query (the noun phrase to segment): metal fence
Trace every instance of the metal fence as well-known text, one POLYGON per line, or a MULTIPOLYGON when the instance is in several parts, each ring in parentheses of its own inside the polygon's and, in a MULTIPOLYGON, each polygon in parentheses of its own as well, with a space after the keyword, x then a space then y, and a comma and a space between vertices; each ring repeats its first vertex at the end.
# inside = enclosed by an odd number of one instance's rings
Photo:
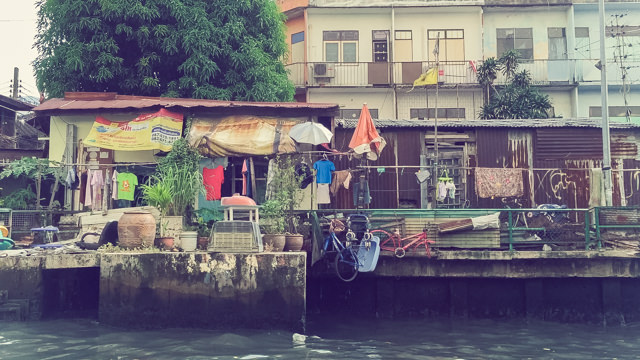
POLYGON ((599 207, 588 209, 544 208, 526 209, 519 208, 491 209, 450 209, 338 210, 316 210, 321 223, 327 231, 329 221, 334 218, 346 220, 350 214, 362 213, 370 217, 370 229, 382 229, 391 233, 396 232, 403 238, 426 230, 430 240, 434 241, 433 248, 453 250, 460 249, 504 250, 509 251, 522 250, 575 251, 607 248, 640 250, 640 207, 599 207), (486 229, 474 230, 474 220, 492 214, 497 216, 496 223, 486 229))

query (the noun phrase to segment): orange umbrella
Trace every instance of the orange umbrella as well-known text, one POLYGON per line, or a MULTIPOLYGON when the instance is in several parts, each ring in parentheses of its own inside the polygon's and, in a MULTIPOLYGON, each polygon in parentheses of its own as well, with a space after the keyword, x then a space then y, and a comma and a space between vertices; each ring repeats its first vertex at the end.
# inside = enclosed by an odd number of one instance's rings
POLYGON ((349 144, 349 148, 353 149, 356 154, 361 154, 366 153, 367 158, 370 160, 376 160, 387 142, 378 133, 375 127, 366 102, 363 106, 358 122, 353 135, 349 144))

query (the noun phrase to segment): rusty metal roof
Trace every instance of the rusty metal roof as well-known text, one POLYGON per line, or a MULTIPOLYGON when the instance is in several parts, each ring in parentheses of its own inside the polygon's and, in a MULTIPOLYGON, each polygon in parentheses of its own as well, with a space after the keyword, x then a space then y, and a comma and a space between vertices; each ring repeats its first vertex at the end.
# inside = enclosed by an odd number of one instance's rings
POLYGON ((0 105, 1 105, 10 109, 14 111, 30 111, 33 107, 33 105, 25 103, 21 101, 2 95, 0 95, 0 105))
POLYGON ((278 102, 261 102, 227 101, 202 99, 155 97, 120 95, 113 93, 65 93, 65 98, 53 98, 32 109, 37 112, 57 113, 66 111, 109 110, 146 109, 155 107, 197 109, 227 109, 234 108, 274 110, 282 109, 303 111, 305 110, 318 112, 319 111, 333 112, 339 109, 338 104, 320 103, 278 102))
MULTIPOLYGON (((520 119, 516 120, 512 119, 476 120, 438 120, 438 128, 448 128, 532 128, 565 127, 601 128, 601 118, 555 118, 553 119, 520 119)), ((435 120, 396 120, 378 119, 373 121, 377 128, 431 128, 435 127, 435 120)), ((358 120, 356 119, 335 119, 336 125, 348 129, 355 128, 358 120)), ((610 122, 610 128, 640 128, 640 124, 628 123, 610 122)))

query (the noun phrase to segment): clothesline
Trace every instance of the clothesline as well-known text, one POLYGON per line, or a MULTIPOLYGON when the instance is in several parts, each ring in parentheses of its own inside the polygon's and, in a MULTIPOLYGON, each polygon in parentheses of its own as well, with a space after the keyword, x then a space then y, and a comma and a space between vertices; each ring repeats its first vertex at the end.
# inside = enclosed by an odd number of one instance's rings
MULTIPOLYGON (((529 170, 538 171, 543 171, 562 170, 573 171, 580 170, 584 171, 594 169, 601 169, 599 168, 513 168, 491 167, 478 167, 480 166, 472 167, 457 166, 443 165, 437 165, 438 168, 442 168, 443 170, 448 169, 475 170, 473 169, 517 169, 525 171, 529 170)), ((396 165, 384 166, 358 165, 357 167, 365 169, 423 169, 427 170, 433 167, 435 165, 410 166, 394 166, 396 165)), ((640 169, 610 169, 613 171, 640 171, 640 169)))

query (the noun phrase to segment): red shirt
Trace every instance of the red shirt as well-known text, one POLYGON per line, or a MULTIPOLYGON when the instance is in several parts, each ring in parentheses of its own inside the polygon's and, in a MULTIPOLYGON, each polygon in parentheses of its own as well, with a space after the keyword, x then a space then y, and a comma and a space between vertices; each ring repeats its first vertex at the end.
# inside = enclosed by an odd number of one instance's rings
POLYGON ((214 169, 210 169, 205 167, 203 170, 203 183, 205 187, 206 191, 206 200, 210 201, 213 200, 221 200, 221 186, 224 181, 224 168, 221 166, 219 166, 214 169))

